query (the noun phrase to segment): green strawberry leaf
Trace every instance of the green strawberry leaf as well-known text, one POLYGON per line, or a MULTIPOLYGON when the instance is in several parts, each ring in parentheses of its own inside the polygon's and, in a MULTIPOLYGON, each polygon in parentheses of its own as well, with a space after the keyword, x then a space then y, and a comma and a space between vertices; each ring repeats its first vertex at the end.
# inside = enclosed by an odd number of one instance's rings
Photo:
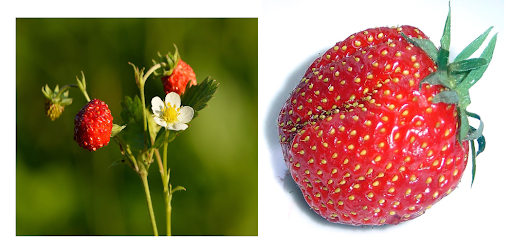
POLYGON ((476 156, 477 156, 485 150, 486 143, 485 138, 483 135, 478 138, 477 139, 477 143, 478 141, 479 148, 476 154, 476 156))
POLYGON ((487 60, 483 58, 471 58, 473 59, 469 59, 451 63, 448 66, 448 71, 451 72, 462 72, 471 71, 479 68, 488 64, 487 60))
POLYGON ((196 117, 199 111, 206 107, 208 102, 213 96, 217 90, 219 84, 215 82, 215 80, 208 76, 203 82, 196 85, 190 85, 190 81, 187 88, 184 93, 181 97, 182 105, 186 105, 192 107, 194 110, 194 117, 196 117))
POLYGON ((125 125, 121 126, 116 124, 113 124, 111 135, 111 138, 115 136, 120 132, 127 126, 125 125))
POLYGON ((426 83, 430 85, 442 85, 447 88, 452 89, 453 87, 450 83, 446 71, 438 71, 436 72, 431 74, 424 78, 419 84, 419 89, 421 90, 423 84, 426 83))
MULTIPOLYGON (((483 136, 483 131, 484 125, 479 115, 466 111, 467 116, 472 117, 479 120, 480 122, 478 129, 476 129, 472 127, 471 128, 469 132, 469 135, 463 140, 474 140, 483 136)), ((485 144, 484 145, 485 147, 485 144)))
POLYGON ((170 193, 172 194, 176 192, 176 191, 180 191, 181 190, 186 191, 186 189, 185 188, 181 186, 179 186, 175 187, 174 189, 172 189, 170 193))
POLYGON ((454 62, 456 62, 464 60, 468 58, 477 50, 478 50, 485 40, 493 27, 490 27, 482 34, 476 39, 466 47, 464 49, 454 60, 454 62))
POLYGON ((160 130, 161 130, 161 126, 156 123, 153 119, 152 115, 149 109, 146 109, 146 113, 148 117, 148 132, 151 139, 152 140, 156 140, 156 137, 160 130))
POLYGON ((469 121, 465 109, 461 109, 460 105, 459 107, 457 107, 458 114, 460 118, 461 123, 460 126, 458 139, 460 145, 461 144, 468 134, 470 129, 469 121))
POLYGON ((459 103, 460 100, 457 92, 449 90, 445 91, 443 91, 434 96, 433 101, 433 103, 437 103, 441 102, 449 104, 455 104, 459 103))
POLYGON ((130 148, 137 150, 142 150, 144 147, 144 140, 145 142, 144 134, 144 130, 142 110, 142 103, 137 94, 133 99, 126 95, 125 98, 121 103, 122 109, 120 114, 123 121, 126 126, 121 135, 123 139, 130 148))
POLYGON ((482 53, 480 57, 481 58, 485 59, 489 62, 487 64, 476 69, 471 71, 467 76, 461 83, 459 87, 463 90, 467 91, 482 77, 488 66, 492 58, 496 43, 497 38, 497 34, 495 34, 487 46, 482 53))
POLYGON ((475 149, 475 145, 474 140, 471 140, 471 145, 472 161, 472 177, 471 186, 472 188, 472 184, 473 185, 476 173, 476 160, 475 149))
POLYGON ((427 53, 427 54, 433 61, 437 61, 438 54, 438 50, 434 43, 428 39, 422 39, 410 37, 406 36, 402 31, 401 36, 405 39, 410 43, 420 48, 427 53))
POLYGON ((128 96, 125 96, 125 99, 121 102, 122 110, 120 114, 122 119, 124 122, 126 124, 134 122, 138 125, 143 126, 143 117, 141 109, 142 107, 142 103, 138 95, 136 95, 133 99, 128 96))
POLYGON ((112 163, 109 167, 110 168, 114 166, 116 166, 120 164, 124 164, 125 162, 125 161, 123 158, 122 160, 118 160, 112 163))

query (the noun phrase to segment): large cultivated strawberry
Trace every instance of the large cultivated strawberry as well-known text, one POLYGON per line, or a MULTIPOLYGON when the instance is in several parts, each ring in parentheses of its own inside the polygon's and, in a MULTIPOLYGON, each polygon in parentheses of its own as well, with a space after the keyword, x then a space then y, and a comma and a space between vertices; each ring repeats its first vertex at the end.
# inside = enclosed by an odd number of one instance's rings
POLYGON ((75 118, 74 139, 79 145, 81 147, 90 151, 95 151, 109 143, 113 125, 113 118, 107 104, 101 100, 93 99, 84 106, 77 114, 75 118))
POLYGON ((475 160, 475 152, 469 152, 470 146, 474 149, 474 141, 478 140, 479 152, 483 151, 485 141, 482 135, 483 123, 477 128, 470 127, 467 116, 480 119, 476 114, 466 111, 469 101, 468 89, 481 77, 491 59, 496 40, 495 35, 479 58, 468 59, 484 41, 490 29, 468 46, 452 63, 448 63, 448 56, 450 33, 450 17, 449 13, 439 50, 419 29, 410 26, 373 28, 357 33, 338 43, 313 62, 282 108, 278 120, 280 140, 285 160, 291 175, 302 191, 306 201, 314 211, 329 221, 354 225, 369 225, 396 224, 416 217, 455 189, 460 180, 469 159, 475 160))

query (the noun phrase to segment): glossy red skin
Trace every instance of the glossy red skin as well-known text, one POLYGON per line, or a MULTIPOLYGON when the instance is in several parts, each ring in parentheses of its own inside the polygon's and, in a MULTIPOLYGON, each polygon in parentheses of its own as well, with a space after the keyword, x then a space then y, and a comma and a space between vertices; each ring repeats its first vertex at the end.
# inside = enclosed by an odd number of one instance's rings
POLYGON ((190 80, 192 85, 197 85, 196 76, 192 68, 186 63, 182 60, 180 60, 170 76, 165 76, 161 78, 164 88, 165 94, 172 92, 182 95, 186 89, 187 84, 190 80))
MULTIPOLYGON (((306 75, 287 100, 278 118, 279 130, 284 157, 292 177, 302 190, 304 197, 313 210, 329 221, 353 225, 369 225, 396 224, 417 217, 434 204, 455 189, 467 164, 468 143, 459 144, 456 138, 458 118, 455 106, 442 103, 435 104, 431 102, 434 95, 440 92, 443 87, 425 85, 419 91, 419 81, 436 70, 435 63, 420 49, 392 34, 397 29, 389 30, 386 41, 365 46, 362 40, 383 30, 383 28, 363 31, 344 41, 337 43, 338 48, 361 40, 359 46, 354 45, 346 50, 346 54, 333 53, 334 47, 327 51, 332 61, 328 63, 325 54, 311 65, 306 75), (391 42, 389 36, 398 38, 391 42)), ((412 27, 406 29, 424 37, 420 31, 412 27)))
POLYGON ((84 106, 77 114, 75 118, 74 139, 79 145, 81 147, 90 151, 95 151, 100 148, 107 145, 109 142, 113 124, 113 118, 107 104, 101 100, 93 99, 84 106))

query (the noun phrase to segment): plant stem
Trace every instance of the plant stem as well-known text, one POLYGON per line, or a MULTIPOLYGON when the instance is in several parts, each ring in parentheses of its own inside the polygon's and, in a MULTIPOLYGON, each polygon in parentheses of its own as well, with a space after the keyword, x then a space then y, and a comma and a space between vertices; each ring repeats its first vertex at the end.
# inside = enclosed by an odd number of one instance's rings
POLYGON ((154 236, 158 236, 158 232, 154 215, 151 198, 149 187, 147 179, 147 175, 148 175, 146 171, 142 172, 140 174, 144 188, 150 217, 151 222, 153 230, 154 236))
MULTIPOLYGON (((142 106, 143 115, 144 127, 144 135, 145 139, 146 141, 147 136, 146 137, 148 127, 147 118, 147 114, 145 105, 145 101, 144 86, 142 86, 140 87, 140 91, 142 106)), ((145 147, 147 143, 145 140, 144 144, 145 147)), ((143 83, 142 85, 144 85, 143 83)))
POLYGON ((171 200, 172 196, 169 190, 170 178, 170 173, 168 173, 167 166, 167 152, 168 142, 169 130, 164 130, 166 131, 165 136, 164 146, 163 149, 163 169, 164 175, 163 173, 164 189, 163 187, 164 198, 166 213, 166 224, 167 236, 171 236, 171 200))
POLYGON ((60 90, 56 97, 57 98, 59 98, 64 92, 70 88, 79 88, 79 86, 75 84, 70 84, 66 85, 60 88, 60 90))
POLYGON ((162 67, 162 66, 166 66, 166 63, 162 63, 164 62, 156 64, 154 66, 149 69, 142 79, 143 79, 144 84, 145 82, 150 75, 156 70, 162 67))

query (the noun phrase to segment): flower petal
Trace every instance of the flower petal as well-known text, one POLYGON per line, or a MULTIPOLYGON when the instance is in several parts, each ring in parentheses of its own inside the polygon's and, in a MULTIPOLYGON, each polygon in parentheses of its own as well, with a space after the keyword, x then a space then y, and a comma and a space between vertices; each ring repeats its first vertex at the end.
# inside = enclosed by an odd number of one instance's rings
POLYGON ((169 124, 167 127, 167 129, 172 130, 181 131, 179 130, 184 130, 188 128, 188 125, 183 123, 175 122, 177 123, 169 124))
POLYGON ((154 121, 159 125, 163 127, 167 127, 167 125, 166 121, 159 117, 155 116, 154 117, 154 121))
POLYGON ((162 115, 162 110, 164 107, 164 103, 161 99, 160 97, 156 96, 151 100, 152 110, 155 115, 160 116, 162 115))
POLYGON ((165 103, 167 106, 169 102, 175 109, 178 109, 181 105, 181 101, 180 97, 177 93, 173 92, 170 92, 170 93, 166 95, 165 99, 165 103))
POLYGON ((187 123, 191 121, 194 115, 194 111, 192 107, 188 106, 184 106, 180 108, 180 113, 178 116, 178 121, 182 123, 187 123))

